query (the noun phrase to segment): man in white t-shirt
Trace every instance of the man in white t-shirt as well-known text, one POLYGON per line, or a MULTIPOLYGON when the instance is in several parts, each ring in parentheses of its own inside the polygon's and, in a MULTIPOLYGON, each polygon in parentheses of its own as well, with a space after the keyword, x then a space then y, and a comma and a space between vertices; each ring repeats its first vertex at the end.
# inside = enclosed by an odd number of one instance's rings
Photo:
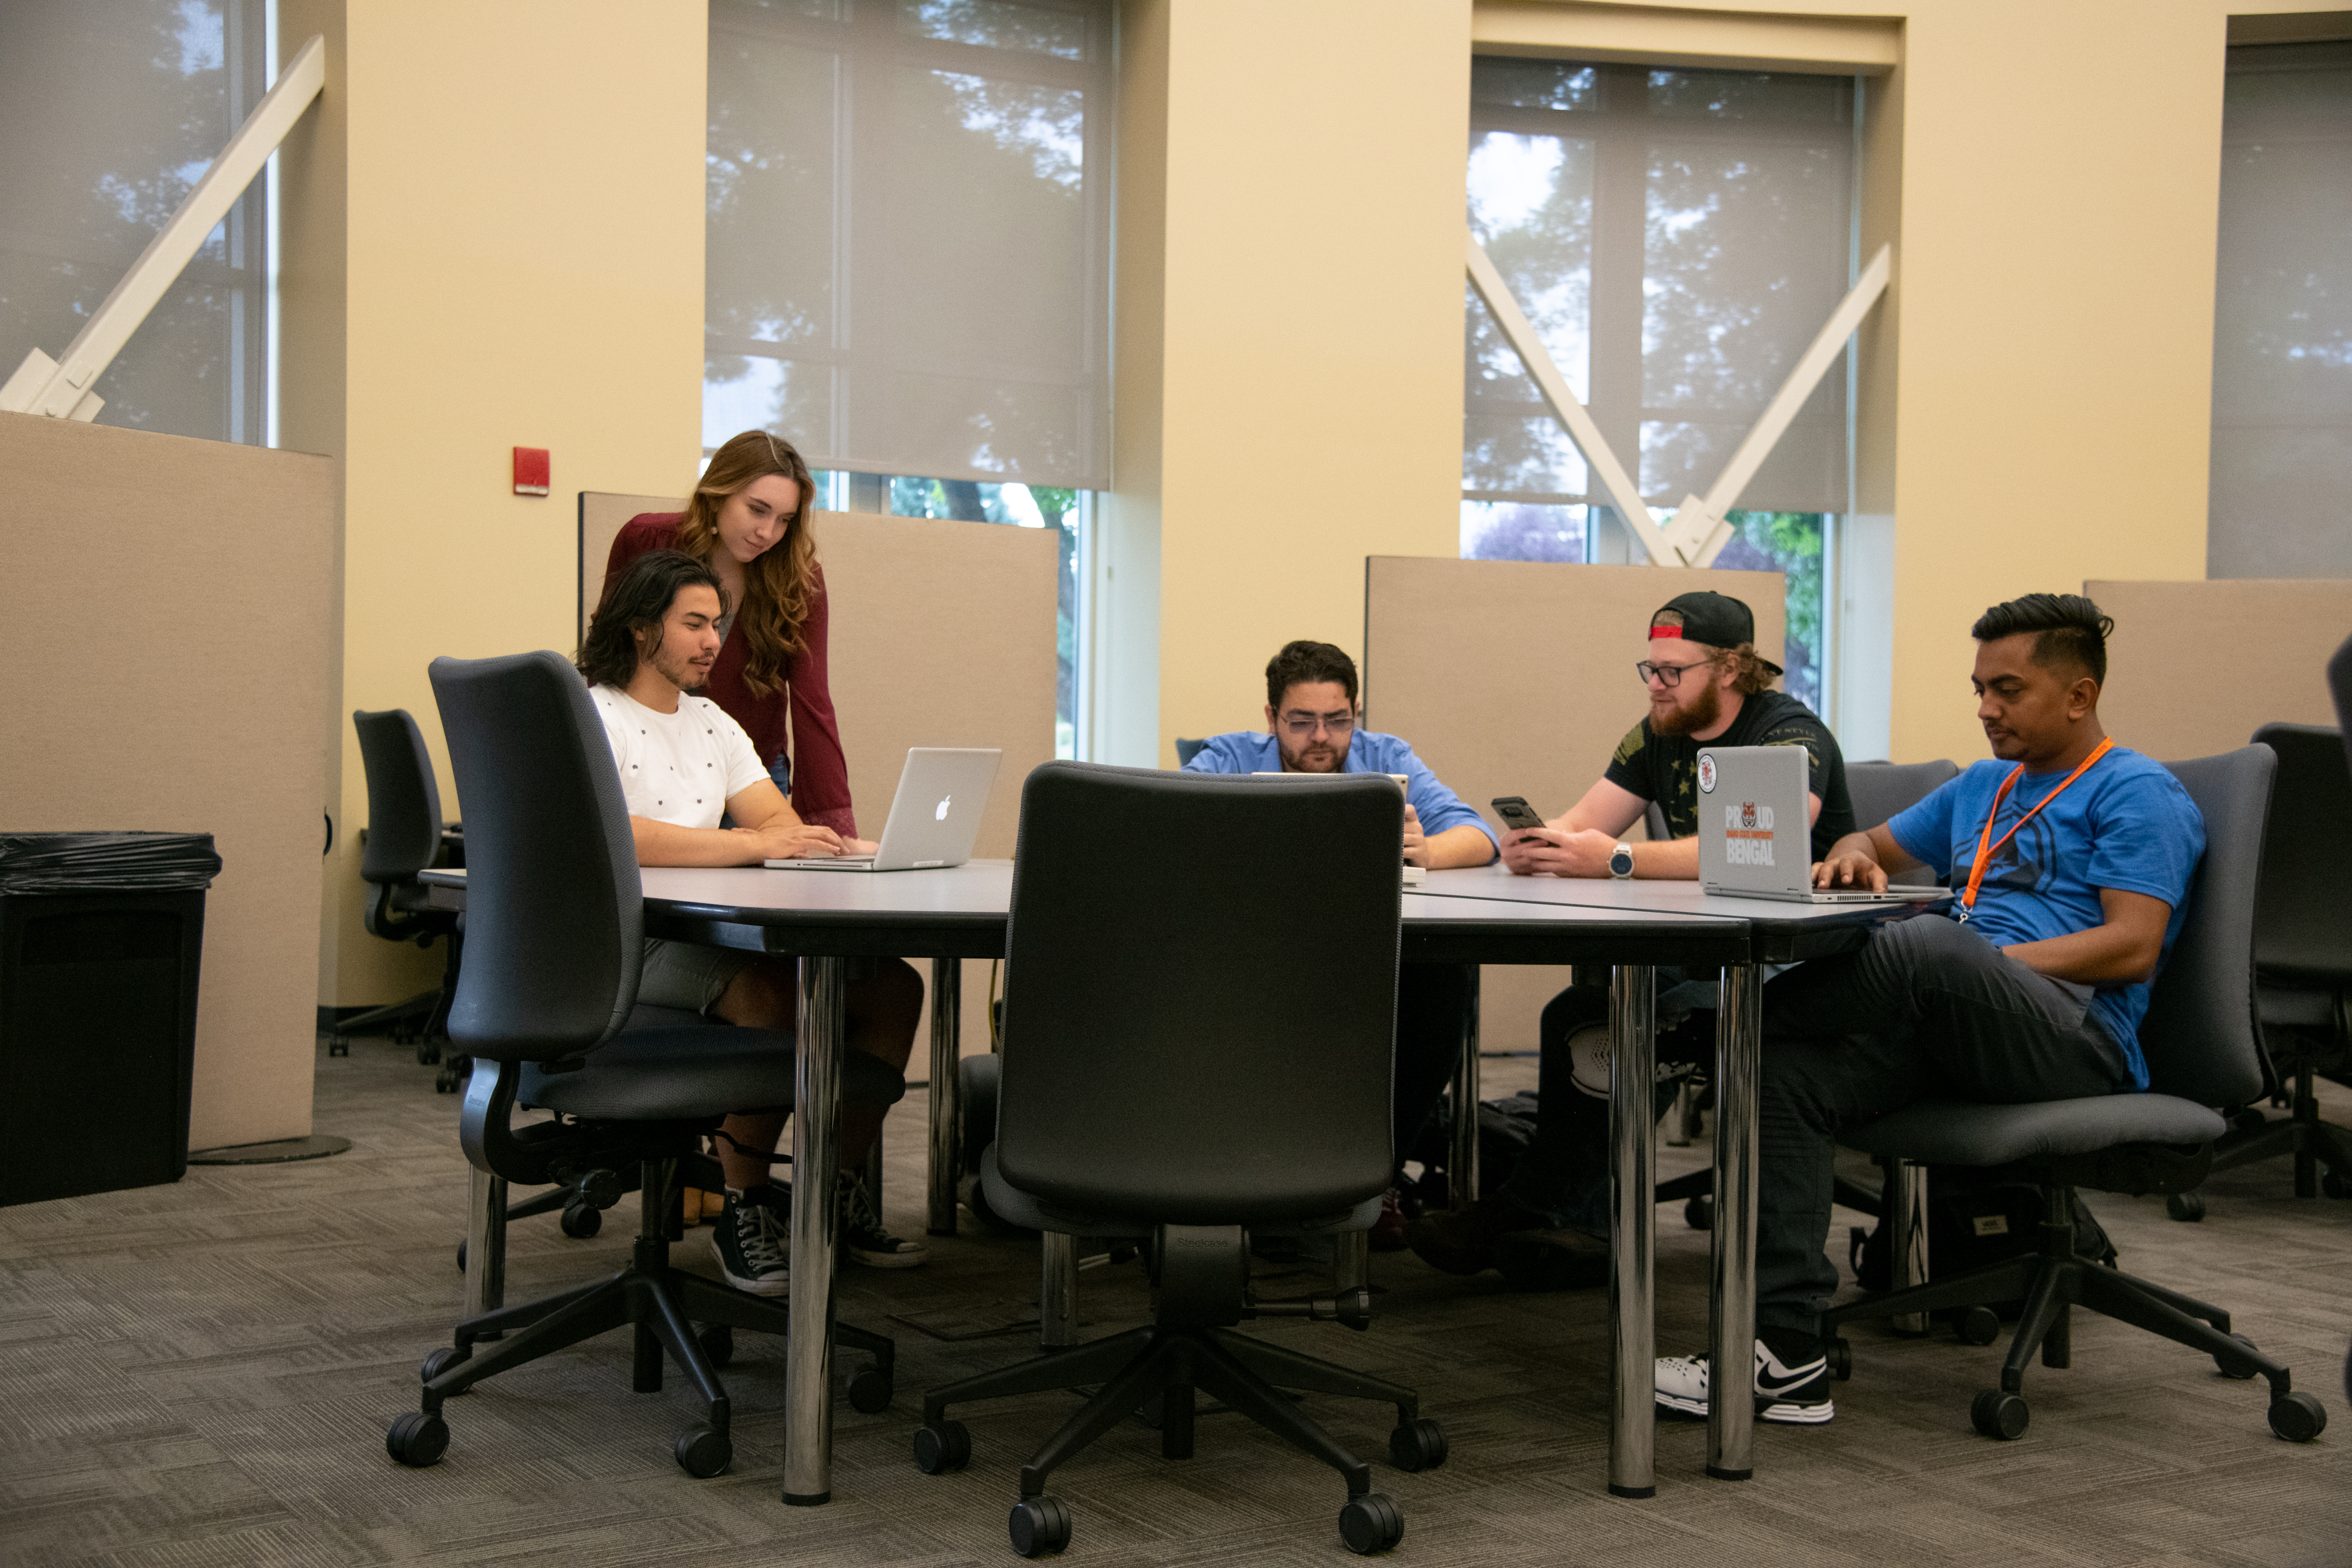
MULTIPOLYGON (((628 807, 638 861, 644 866, 756 866, 766 859, 873 852, 874 846, 800 821, 738 723, 714 703, 697 695, 721 647, 728 625, 720 580, 707 565, 679 551, 656 551, 638 558, 612 587, 593 619, 577 662, 605 728, 628 807)), ((648 938, 636 999, 644 1004, 705 1012, 737 1025, 791 1030, 797 1016, 797 965, 790 958, 648 938)), ((786 1213, 790 1194, 776 1190, 765 1158, 777 1148, 785 1117, 766 1113, 730 1115, 717 1144, 729 1190, 713 1241, 728 1282, 757 1295, 782 1295, 788 1287, 786 1213)), ((902 1071, 910 1053, 924 989, 919 975, 900 959, 854 961, 846 996, 849 1043, 902 1071)), ((845 1105, 841 1114, 841 1246, 849 1259, 880 1268, 910 1267, 925 1260, 923 1243, 891 1236, 856 1175, 881 1130, 883 1107, 845 1105)))

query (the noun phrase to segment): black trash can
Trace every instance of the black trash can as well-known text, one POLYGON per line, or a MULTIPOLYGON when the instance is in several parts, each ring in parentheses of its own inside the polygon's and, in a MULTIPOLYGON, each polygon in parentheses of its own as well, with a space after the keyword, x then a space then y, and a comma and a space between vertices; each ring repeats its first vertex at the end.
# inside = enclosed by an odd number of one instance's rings
POLYGON ((222 865, 208 834, 93 832, 86 833, 0 833, 0 1206, 177 1181, 186 1172, 191 1077, 205 890, 222 865))

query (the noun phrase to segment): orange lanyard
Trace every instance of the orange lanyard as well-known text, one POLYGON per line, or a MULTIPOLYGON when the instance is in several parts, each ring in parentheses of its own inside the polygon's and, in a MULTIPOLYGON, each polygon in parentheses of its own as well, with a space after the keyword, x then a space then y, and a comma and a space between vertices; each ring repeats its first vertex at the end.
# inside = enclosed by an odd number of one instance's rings
POLYGON ((1980 833, 1975 861, 1959 903, 1964 910, 1972 910, 1992 855, 2005 846, 2025 824, 2059 796, 2114 746, 2113 737, 2105 737, 2082 763, 2030 810, 2026 811, 1996 844, 1990 842, 1991 831, 2001 804, 2025 770, 2021 763, 2003 782, 1997 792, 1980 833))

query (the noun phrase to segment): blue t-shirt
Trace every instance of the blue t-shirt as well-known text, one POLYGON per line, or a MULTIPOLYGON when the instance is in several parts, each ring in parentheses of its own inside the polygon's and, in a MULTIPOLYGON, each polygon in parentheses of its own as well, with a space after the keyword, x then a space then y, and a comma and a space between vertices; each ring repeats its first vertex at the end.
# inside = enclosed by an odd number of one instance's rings
MULTIPOLYGON (((1496 843, 1496 833, 1476 812, 1443 783, 1400 737, 1357 728, 1353 732, 1341 772, 1405 775, 1406 801, 1413 808, 1425 838, 1465 825, 1475 826, 1496 843)), ((1283 767, 1276 739, 1270 732, 1225 733, 1210 738, 1182 770, 1213 774, 1241 774, 1280 771, 1283 767)))
MULTIPOLYGON (((2111 888, 2162 899, 2170 906, 2162 951, 2168 956, 2183 922, 2189 884, 2206 845, 2201 813, 2178 780, 2158 763, 2120 747, 2112 749, 1995 853, 1969 922, 1997 946, 2056 937, 2105 924, 2099 891, 2111 888)), ((1973 866, 1979 835, 1999 788, 2018 765, 1990 760, 1977 763, 1886 823, 1898 846, 1962 888, 1973 866)), ((2152 981, 2096 987, 2090 1012, 2123 1050, 2138 1089, 2149 1082, 2136 1033, 2147 1007, 2152 981)), ((2063 771, 2021 777, 2001 804, 1991 832, 1994 841, 2064 780, 2063 771)))

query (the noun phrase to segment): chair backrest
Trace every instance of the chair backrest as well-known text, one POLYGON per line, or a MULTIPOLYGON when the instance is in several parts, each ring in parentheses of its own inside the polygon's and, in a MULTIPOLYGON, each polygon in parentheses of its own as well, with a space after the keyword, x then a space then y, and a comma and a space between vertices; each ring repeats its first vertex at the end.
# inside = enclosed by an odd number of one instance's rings
MULTIPOLYGON (((2345 735, 2348 758, 2352 758, 2352 637, 2348 637, 2331 658, 2327 666, 2327 675, 2339 731, 2345 735)), ((2347 1377, 2352 1377, 2352 1362, 2347 1362, 2347 1377)))
POLYGON ((1948 758, 1903 765, 1882 761, 1847 762, 1846 772, 1849 795, 1858 831, 1882 825, 1958 774, 1960 768, 1948 758))
POLYGON ((1652 801, 1647 804, 1643 818, 1646 833, 1650 841, 1655 842, 1668 841, 1673 837, 1663 809, 1657 801, 1652 801))
POLYGON ((2259 1094, 2264 1082, 2254 1002, 2253 959, 2254 915, 2275 757, 2267 747, 2250 746, 2216 756, 2167 764, 2201 812, 2206 834, 2206 854, 2190 883, 2184 924, 2156 986, 2138 1035, 2154 1090, 2216 1106, 2242 1105, 2259 1094))
POLYGON ((1207 746, 1207 738, 1175 737, 1173 744, 1179 768, 1183 768, 1207 746))
POLYGON ((430 673, 466 816, 467 874, 465 957, 448 1023, 450 1038, 468 1054, 499 1060, 551 1061, 592 1049, 623 1027, 634 1003, 642 956, 642 893, 626 807, 607 739, 580 675, 560 654, 545 652, 472 661, 436 658, 430 673))
POLYGON ((2348 765, 2343 734, 2338 728, 2272 723, 2255 731, 2252 743, 2270 747, 2278 757, 2256 909, 2255 955, 2258 967, 2278 978, 2332 987, 2352 982, 2352 765, 2348 765))
POLYGON ((1391 1179, 1391 1092, 1401 920, 1402 795, 1386 778, 1356 774, 1310 780, 1205 776, 1054 761, 1034 769, 1024 785, 1007 942, 997 1159, 1006 1179, 1047 1202, 1176 1224, 1250 1224, 1339 1213, 1381 1192, 1391 1179))
POLYGON ((407 710, 354 711, 353 717, 365 775, 369 816, 361 871, 363 880, 377 883, 404 883, 434 862, 440 846, 443 823, 436 781, 421 734, 407 710))

